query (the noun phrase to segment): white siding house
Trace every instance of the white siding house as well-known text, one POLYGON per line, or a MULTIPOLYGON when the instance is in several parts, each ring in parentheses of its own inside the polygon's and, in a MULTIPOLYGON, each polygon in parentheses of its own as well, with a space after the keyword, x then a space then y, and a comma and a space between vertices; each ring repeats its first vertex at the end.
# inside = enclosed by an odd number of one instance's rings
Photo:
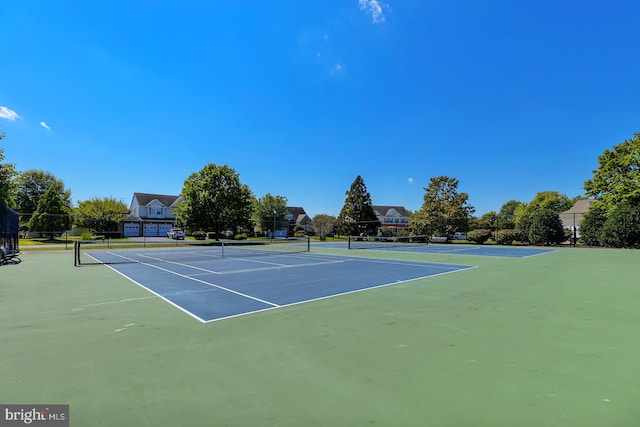
POLYGON ((144 236, 151 237, 164 237, 169 230, 175 225, 175 216, 173 212, 174 208, 183 200, 183 196, 164 195, 141 193, 134 193, 130 207, 130 214, 125 221, 123 230, 125 237, 140 237, 144 236))
POLYGON ((373 209, 376 216, 380 222, 382 227, 387 227, 391 229, 394 235, 403 230, 408 230, 408 225, 411 214, 408 210, 401 206, 375 206, 374 204, 373 209))

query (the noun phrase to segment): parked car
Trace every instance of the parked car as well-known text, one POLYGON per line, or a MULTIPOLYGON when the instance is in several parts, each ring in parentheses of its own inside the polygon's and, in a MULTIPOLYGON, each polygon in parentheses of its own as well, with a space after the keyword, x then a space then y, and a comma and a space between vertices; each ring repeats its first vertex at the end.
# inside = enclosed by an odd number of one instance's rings
POLYGON ((466 240, 467 238, 467 233, 465 232, 455 232, 453 235, 453 239, 456 240, 466 240))
POLYGON ((167 237, 173 239, 185 239, 185 231, 180 228, 172 228, 171 230, 167 232, 167 237))

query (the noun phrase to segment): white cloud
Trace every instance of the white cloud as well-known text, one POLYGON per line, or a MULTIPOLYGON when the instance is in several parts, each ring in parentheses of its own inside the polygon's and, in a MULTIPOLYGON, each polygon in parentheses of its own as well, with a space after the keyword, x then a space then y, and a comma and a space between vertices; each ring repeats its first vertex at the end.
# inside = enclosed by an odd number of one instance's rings
POLYGON ((0 118, 6 119, 7 120, 14 121, 17 119, 21 118, 16 112, 12 110, 5 106, 0 106, 0 118))
POLYGON ((341 64, 338 63, 330 69, 330 75, 334 76, 339 74, 339 73, 343 72, 344 68, 341 64))
POLYGON ((50 127, 43 121, 42 121, 38 124, 40 124, 40 126, 48 130, 50 130, 50 127))
POLYGON ((373 23, 379 23, 385 21, 385 16, 382 9, 389 6, 376 0, 359 0, 359 9, 371 15, 373 23))
POLYGON ((413 184, 414 180, 414 179, 413 177, 409 177, 408 179, 408 183, 411 184, 413 184))

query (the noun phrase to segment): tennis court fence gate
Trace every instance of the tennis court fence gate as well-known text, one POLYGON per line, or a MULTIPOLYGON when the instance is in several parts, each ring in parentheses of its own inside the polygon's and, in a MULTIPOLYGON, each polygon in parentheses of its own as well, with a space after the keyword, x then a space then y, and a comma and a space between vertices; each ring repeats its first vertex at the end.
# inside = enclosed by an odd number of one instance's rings
POLYGON ((0 246, 5 246, 11 251, 19 251, 19 222, 18 213, 3 204, 0 204, 0 246))

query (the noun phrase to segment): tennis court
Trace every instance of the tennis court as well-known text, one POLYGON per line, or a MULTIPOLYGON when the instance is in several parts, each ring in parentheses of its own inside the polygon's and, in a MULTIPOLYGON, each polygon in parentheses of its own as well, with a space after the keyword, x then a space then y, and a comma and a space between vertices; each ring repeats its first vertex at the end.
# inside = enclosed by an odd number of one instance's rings
POLYGON ((412 252, 416 253, 437 254, 480 256, 510 258, 525 258, 549 253, 557 251, 557 249, 544 248, 538 247, 521 247, 489 245, 461 244, 437 244, 411 243, 397 242, 391 239, 387 241, 376 239, 369 240, 365 239, 360 239, 347 242, 333 242, 325 243, 324 246, 339 249, 350 249, 356 252, 364 250, 374 251, 412 252))
POLYGON ((161 247, 126 249, 89 250, 81 256, 93 258, 98 263, 105 263, 125 277, 201 322, 208 322, 312 301, 468 269, 472 266, 425 262, 412 262, 392 260, 379 260, 315 254, 304 252, 283 253, 257 248, 240 248, 231 246, 222 254, 223 247, 161 247))
MULTIPOLYGON (((74 267, 72 250, 24 250, 21 264, 0 266, 0 340, 2 344, 0 402, 41 402, 70 405, 72 426, 253 426, 425 426, 629 427, 640 425, 640 375, 636 368, 640 344, 637 338, 640 250, 563 248, 547 255, 522 258, 417 252, 337 249, 313 243, 311 252, 299 254, 229 256, 207 260, 153 260, 145 249, 145 258, 135 259, 131 250, 120 264, 74 267), (278 309, 260 306, 257 313, 203 323, 194 319, 191 311, 204 319, 224 318, 234 313, 206 311, 220 298, 236 295, 210 285, 222 286, 281 305, 278 309), (361 292, 365 279, 350 276, 348 265, 358 266, 359 274, 384 277, 381 281, 366 280, 367 286, 382 286, 361 292), (330 286, 334 282, 333 295, 302 304, 319 294, 301 292, 330 286), (438 275, 438 265, 477 267, 438 275), (210 284, 197 289, 191 285, 201 279, 210 284), (132 279, 157 289, 153 292, 133 283, 132 279), (265 293, 268 287, 279 288, 280 292, 265 293), (411 273, 401 277, 393 268, 411 273), (305 271, 304 280, 294 278, 305 271)), ((244 311, 251 305, 240 298, 244 311)))

